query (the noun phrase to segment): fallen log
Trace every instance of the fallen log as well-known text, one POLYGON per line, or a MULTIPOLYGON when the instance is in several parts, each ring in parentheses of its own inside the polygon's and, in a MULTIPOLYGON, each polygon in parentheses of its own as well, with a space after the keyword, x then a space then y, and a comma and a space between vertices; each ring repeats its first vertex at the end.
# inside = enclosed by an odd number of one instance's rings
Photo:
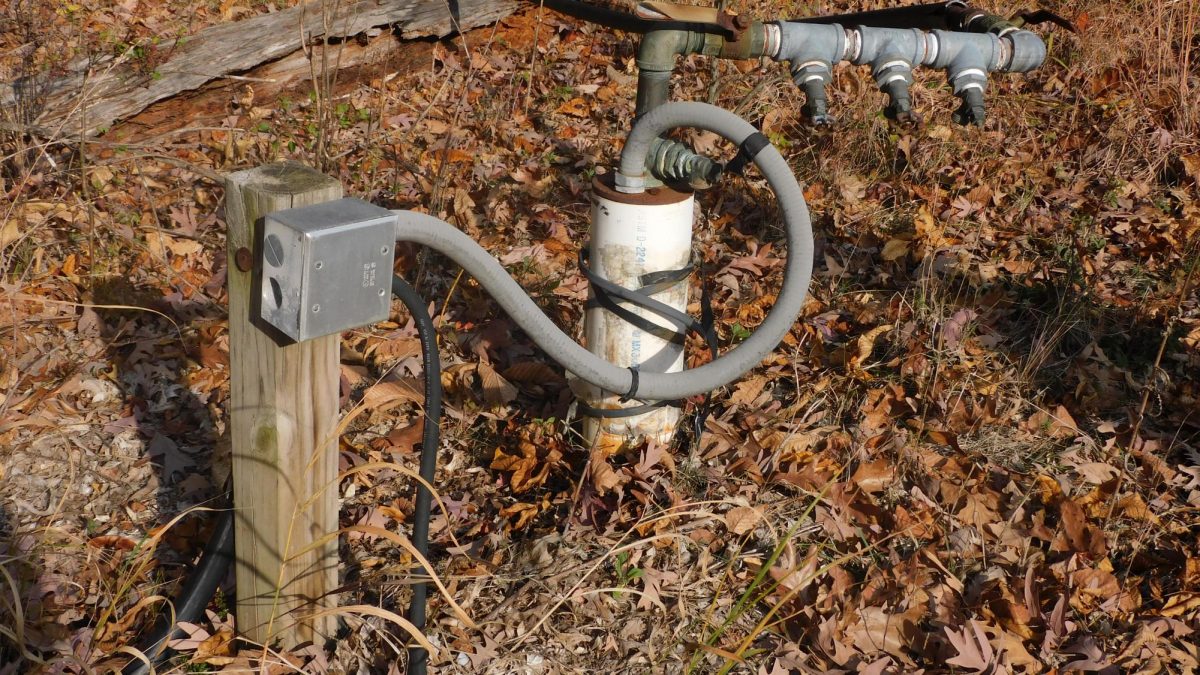
MULTIPOLYGON (((285 95, 297 100, 306 95, 314 72, 305 51, 299 51, 246 71, 242 75, 217 79, 198 88, 157 102, 113 124, 105 138, 116 142, 136 140, 190 126, 222 126, 236 100, 239 112, 248 112, 247 107, 269 105, 285 95)), ((377 36, 345 41, 329 47, 329 63, 336 66, 337 74, 332 93, 335 97, 353 89, 357 83, 413 71, 429 64, 434 42, 425 40, 404 41, 389 30, 377 36)), ((321 63, 320 47, 313 47, 315 62, 321 63)))
MULTIPOLYGON (((170 56, 158 67, 149 70, 144 61, 118 57, 91 64, 45 88, 39 111, 33 123, 58 135, 93 135, 161 100, 196 89, 213 80, 229 77, 294 54, 307 44, 352 37, 377 27, 390 26, 398 30, 402 38, 441 37, 495 22, 513 12, 518 4, 513 0, 360 0, 352 2, 323 3, 335 7, 323 16, 321 2, 312 2, 270 14, 207 28, 186 39, 160 45, 155 49, 170 56)), ((17 106, 20 89, 10 83, 0 100, 0 107, 17 106)))

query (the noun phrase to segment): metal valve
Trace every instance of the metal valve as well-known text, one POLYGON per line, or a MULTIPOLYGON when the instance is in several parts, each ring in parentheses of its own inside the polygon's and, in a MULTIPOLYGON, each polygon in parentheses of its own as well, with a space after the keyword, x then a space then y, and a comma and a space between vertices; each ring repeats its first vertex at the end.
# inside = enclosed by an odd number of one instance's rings
POLYGON ((806 100, 802 110, 804 117, 812 124, 816 126, 831 126, 835 120, 828 112, 828 106, 826 88, 831 79, 831 63, 824 61, 812 60, 793 66, 793 80, 804 91, 806 100))
POLYGON ((986 110, 982 90, 974 86, 961 91, 959 95, 961 99, 961 104, 952 115, 953 122, 963 125, 982 126, 986 119, 986 110))
POLYGON ((911 64, 901 60, 897 60, 883 63, 875 72, 875 79, 880 90, 889 96, 889 102, 884 111, 885 116, 903 126, 914 126, 920 123, 920 115, 913 110, 909 90, 912 79, 911 64))

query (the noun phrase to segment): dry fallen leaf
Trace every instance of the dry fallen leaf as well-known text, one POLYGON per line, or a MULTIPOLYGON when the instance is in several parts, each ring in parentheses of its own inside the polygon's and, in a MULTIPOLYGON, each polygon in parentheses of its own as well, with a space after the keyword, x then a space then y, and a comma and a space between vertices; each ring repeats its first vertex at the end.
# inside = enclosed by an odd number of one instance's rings
POLYGON ((894 463, 886 459, 881 458, 871 462, 860 464, 850 479, 859 486, 865 493, 876 493, 884 490, 893 483, 895 476, 895 468, 894 463))
POLYGON ((889 262, 897 260, 907 255, 911 247, 911 240, 896 239, 894 238, 886 242, 882 250, 881 255, 882 259, 889 262))
POLYGON ((583 118, 589 116, 590 110, 587 100, 581 97, 575 97, 565 102, 558 107, 554 112, 561 113, 583 118))
POLYGON ((738 506, 725 513, 725 521, 728 528, 733 534, 739 535, 744 535, 752 531, 763 518, 763 513, 754 507, 744 506, 738 506))
POLYGON ((602 496, 617 489, 627 480, 617 473, 600 454, 593 453, 592 459, 589 463, 589 471, 591 483, 597 494, 602 496))
POLYGON ((382 412, 406 403, 424 403, 423 386, 415 378, 402 380, 384 380, 373 385, 364 392, 362 400, 363 404, 367 409, 382 412))
POLYGON ((518 503, 504 508, 499 511, 498 515, 502 518, 509 520, 511 530, 519 530, 525 528, 539 512, 538 508, 535 504, 518 503))
POLYGON ((1107 550, 1104 533, 1089 523, 1085 511, 1074 500, 1066 499, 1060 504, 1060 511, 1064 530, 1065 540, 1070 550, 1088 554, 1095 559, 1099 559, 1103 557, 1107 550))
POLYGON ((949 627, 944 628, 945 634, 959 654, 946 660, 947 664, 958 666, 969 669, 978 674, 989 672, 993 665, 995 654, 987 635, 977 621, 971 620, 967 627, 963 627, 960 631, 953 630, 949 627))
POLYGON ((22 234, 19 224, 16 220, 6 220, 0 230, 0 249, 4 248, 21 238, 22 234))
POLYGON ((504 370, 502 374, 509 381, 523 384, 542 385, 559 385, 567 383, 564 377, 546 363, 535 361, 528 361, 513 364, 504 370))
POLYGON ((864 653, 869 654, 884 652, 896 657, 907 659, 907 650, 910 640, 919 633, 916 623, 925 612, 916 605, 901 613, 890 613, 881 607, 864 607, 859 610, 857 619, 846 631, 846 637, 850 639, 855 647, 864 653))
POLYGON ((478 372, 483 392, 483 397, 486 404, 494 406, 503 405, 513 401, 518 397, 520 391, 487 363, 481 362, 478 365, 478 372))
POLYGON ((1180 592, 1168 598, 1160 613, 1164 616, 1169 617, 1181 616, 1193 610, 1200 609, 1200 593, 1194 592, 1180 592))

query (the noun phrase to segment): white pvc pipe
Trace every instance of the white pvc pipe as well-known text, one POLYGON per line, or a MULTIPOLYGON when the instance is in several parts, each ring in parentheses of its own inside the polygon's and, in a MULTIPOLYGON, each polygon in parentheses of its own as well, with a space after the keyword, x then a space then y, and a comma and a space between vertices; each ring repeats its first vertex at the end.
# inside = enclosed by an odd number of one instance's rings
MULTIPOLYGON (((593 197, 590 264, 594 274, 626 288, 641 288, 643 274, 682 269, 690 263, 695 200, 692 194, 678 193, 664 189, 656 190, 656 198, 648 199, 649 195, 622 195, 609 191, 597 190, 593 197)), ((588 351, 620 367, 637 367, 639 372, 654 373, 681 372, 684 368, 684 348, 682 336, 670 341, 650 333, 601 307, 590 307, 585 314, 585 334, 588 351)), ((668 443, 673 437, 680 413, 677 407, 665 406, 644 414, 620 418, 585 418, 584 433, 586 439, 600 447, 612 447, 645 439, 668 443)), ((619 401, 626 392, 609 392, 587 385, 583 393, 584 402, 601 409, 629 407, 644 404, 644 400, 619 401)), ((688 280, 684 279, 653 295, 655 299, 684 313, 688 303, 688 280)), ((674 324, 656 314, 625 303, 619 305, 672 333, 678 330, 674 324)))

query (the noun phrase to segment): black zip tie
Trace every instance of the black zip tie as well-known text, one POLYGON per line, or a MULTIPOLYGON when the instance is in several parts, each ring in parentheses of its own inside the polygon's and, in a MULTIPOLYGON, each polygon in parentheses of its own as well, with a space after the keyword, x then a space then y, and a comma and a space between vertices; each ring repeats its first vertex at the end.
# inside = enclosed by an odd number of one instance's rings
POLYGON ((589 301, 588 308, 599 304, 628 322, 649 333, 665 340, 671 340, 673 336, 681 336, 690 331, 700 332, 701 327, 693 317, 649 296, 654 293, 660 292, 676 281, 682 281, 691 271, 691 265, 683 269, 660 273, 679 276, 670 282, 659 281, 650 286, 637 289, 628 289, 600 277, 593 272, 588 264, 588 252, 586 246, 579 251, 578 263, 581 271, 590 283, 594 302, 589 301), (613 297, 654 313, 676 325, 676 330, 655 324, 621 307, 613 297))
POLYGON ((597 408, 589 405, 580 399, 577 403, 577 410, 584 416, 598 418, 621 418, 632 417, 648 413, 660 408, 668 406, 682 408, 685 402, 684 400, 664 400, 651 402, 629 407, 617 408, 597 408))
MULTIPOLYGON (((715 315, 711 302, 711 291, 709 285, 702 275, 701 280, 701 334, 709 350, 713 360, 717 359, 718 351, 717 337, 715 329, 715 315)), ((703 401, 696 410, 692 421, 693 443, 696 450, 700 450, 700 445, 706 423, 712 411, 712 390, 705 393, 703 401)))
POLYGON ((738 154, 725 165, 724 172, 741 175, 748 164, 752 162, 763 149, 771 145, 766 136, 759 132, 753 132, 740 144, 738 154))
POLYGON ((619 400, 622 404, 636 398, 637 392, 639 385, 639 370, 635 365, 628 368, 631 373, 631 384, 629 390, 619 400))

